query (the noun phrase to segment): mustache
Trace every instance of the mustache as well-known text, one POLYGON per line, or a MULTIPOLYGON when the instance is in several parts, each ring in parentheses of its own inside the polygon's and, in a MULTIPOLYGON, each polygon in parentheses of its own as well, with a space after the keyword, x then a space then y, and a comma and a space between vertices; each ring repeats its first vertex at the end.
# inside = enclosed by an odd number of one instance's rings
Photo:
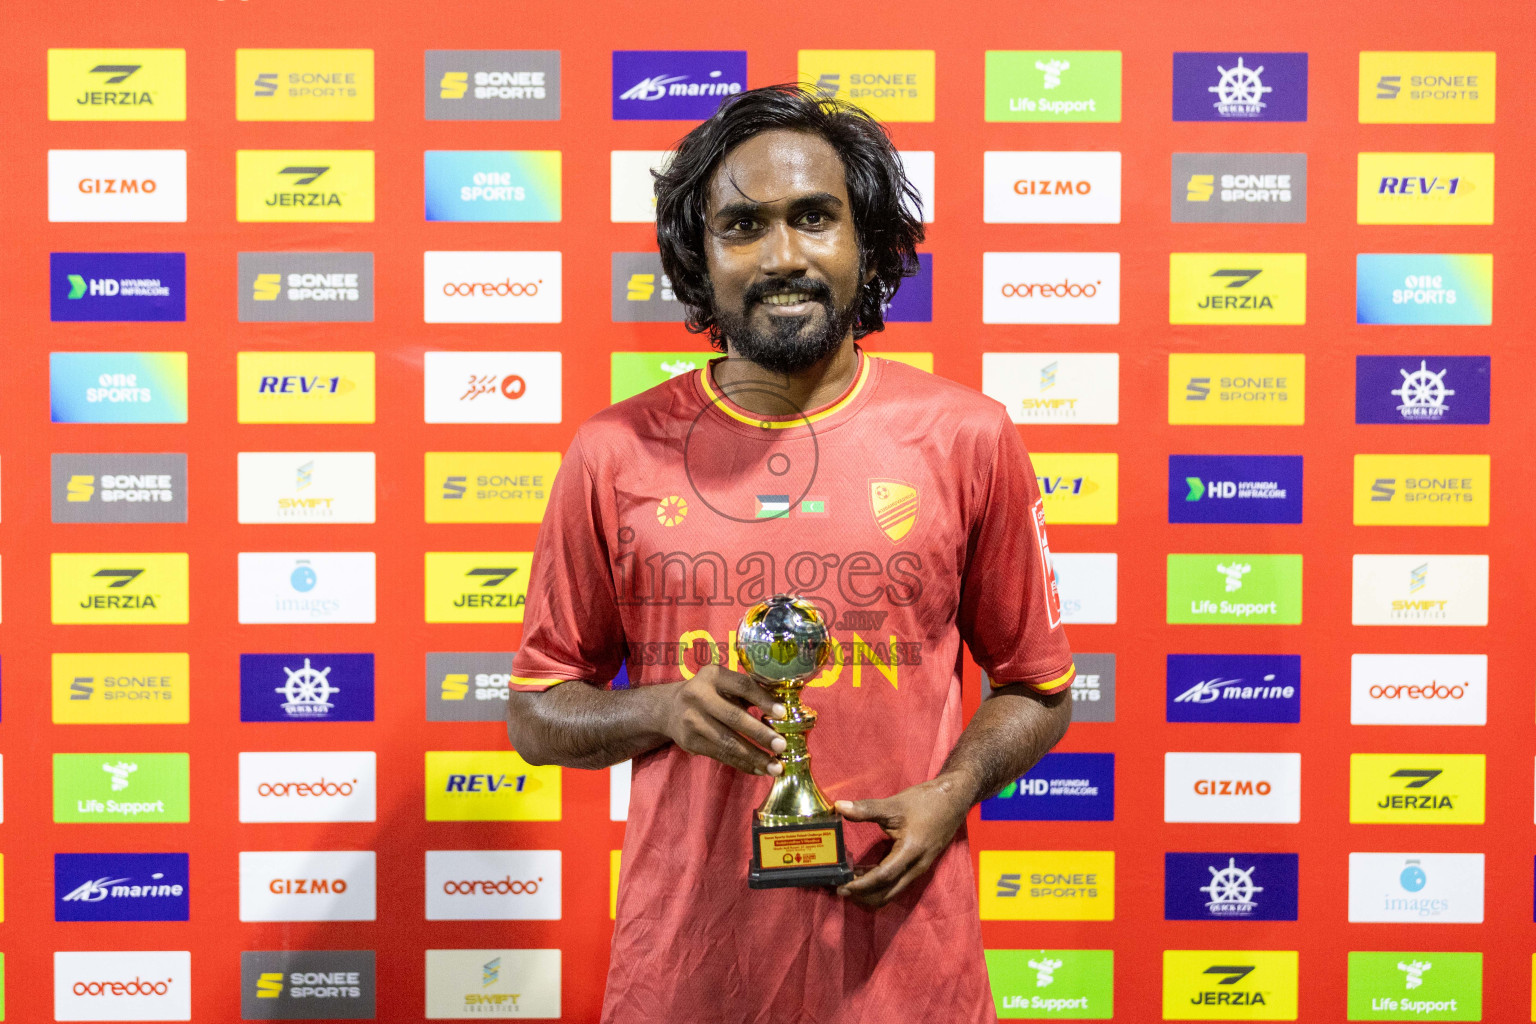
POLYGON ((802 292, 810 296, 812 300, 828 305, 831 300, 831 289, 823 282, 807 277, 789 279, 774 279, 759 281, 748 288, 743 297, 743 306, 748 307, 760 303, 770 295, 788 292, 802 292))

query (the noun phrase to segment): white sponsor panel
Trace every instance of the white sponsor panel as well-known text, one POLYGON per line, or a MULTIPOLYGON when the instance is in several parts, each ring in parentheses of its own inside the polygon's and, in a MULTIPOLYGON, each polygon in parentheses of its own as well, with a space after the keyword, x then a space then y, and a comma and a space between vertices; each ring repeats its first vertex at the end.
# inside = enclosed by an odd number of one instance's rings
POLYGON ((375 452, 238 452, 237 456, 238 476, 238 523, 375 523, 375 452))
POLYGON ((50 150, 48 154, 48 200, 49 222, 186 222, 187 216, 186 150, 50 150))
POLYGON ((1487 626, 1488 617, 1488 592, 1489 564, 1487 555, 1374 555, 1358 554, 1353 556, 1352 623, 1356 625, 1433 626, 1487 626))
POLYGON ((1484 879, 1485 859, 1483 853, 1349 853, 1349 921, 1353 923, 1482 923, 1484 916, 1484 879))
POLYGON ((988 396, 1004 404, 1014 423, 1061 424, 1118 424, 1119 353, 1013 353, 983 352, 982 357, 982 390, 988 396))
POLYGON ((555 351, 536 352, 442 351, 424 353, 425 423, 560 423, 562 414, 562 353, 555 351))
POLYGON ((54 1021, 191 1021, 191 951, 60 951, 53 954, 54 992, 54 1021))
POLYGON ((467 1019, 512 1018, 558 1019, 561 1015, 561 949, 427 949, 426 954, 426 984, 425 1015, 426 1019, 467 1019))
POLYGON ((374 751, 321 751, 247 752, 239 752, 239 821, 244 822, 369 822, 376 821, 376 755, 374 751))
POLYGON ((560 323, 562 314, 562 254, 558 251, 428 251, 424 253, 424 323, 560 323))
POLYGON ((1117 579, 1118 557, 1117 553, 1074 553, 1050 552, 1050 558, 1058 583, 1062 613, 1061 622, 1069 624, 1114 624, 1117 620, 1117 579))
POLYGON ((932 223, 935 218, 935 151, 902 150, 898 152, 907 179, 918 191, 922 204, 922 219, 924 223, 932 223))
POLYGON ((561 851, 555 850, 426 851, 426 920, 559 920, 561 916, 561 851))
POLYGON ((983 322, 989 324, 1119 324, 1120 254, 1113 252, 989 252, 983 254, 983 322))
POLYGON ((609 815, 611 821, 627 821, 631 793, 632 771, 632 761, 627 760, 610 767, 609 789, 610 793, 609 815))
POLYGON ((239 552, 238 557, 238 620, 241 624, 372 623, 376 620, 375 552, 239 552))
POLYGON ((1006 151, 984 152, 984 223, 1094 223, 1119 224, 1121 219, 1121 156, 1120 152, 1006 151))
POLYGON ((1251 823, 1298 823, 1300 819, 1300 781, 1301 757, 1299 753, 1166 752, 1165 761, 1164 821, 1169 822, 1251 823))
POLYGON ((1486 725, 1487 697, 1487 655, 1455 654, 1353 654, 1351 658, 1351 724, 1368 725, 1486 725))
POLYGON ((376 854, 372 851, 322 850, 314 851, 242 851, 239 855, 239 884, 240 920, 246 922, 368 921, 376 920, 376 854))
POLYGON ((655 220, 654 180, 651 171, 662 171, 672 156, 671 151, 625 150, 610 151, 610 220, 615 223, 649 223, 655 220))

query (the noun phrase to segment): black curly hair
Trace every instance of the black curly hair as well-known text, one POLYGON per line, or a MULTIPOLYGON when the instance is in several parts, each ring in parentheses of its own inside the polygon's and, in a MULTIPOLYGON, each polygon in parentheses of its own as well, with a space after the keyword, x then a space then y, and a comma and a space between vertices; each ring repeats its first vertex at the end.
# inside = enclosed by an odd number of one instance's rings
POLYGON ((717 319, 704 248, 709 183, 719 163, 734 148, 764 131, 785 130, 817 135, 833 147, 841 159, 859 247, 861 276, 873 268, 874 276, 860 289, 853 331, 855 339, 883 329, 885 311, 903 279, 918 273, 916 245, 924 239, 920 195, 905 175, 900 158, 884 127, 860 108, 832 98, 804 84, 782 84, 745 91, 726 100, 712 117, 689 132, 678 144, 670 164, 655 176, 657 238, 663 268, 687 313, 686 328, 693 333, 708 333, 714 350, 727 351, 717 319))

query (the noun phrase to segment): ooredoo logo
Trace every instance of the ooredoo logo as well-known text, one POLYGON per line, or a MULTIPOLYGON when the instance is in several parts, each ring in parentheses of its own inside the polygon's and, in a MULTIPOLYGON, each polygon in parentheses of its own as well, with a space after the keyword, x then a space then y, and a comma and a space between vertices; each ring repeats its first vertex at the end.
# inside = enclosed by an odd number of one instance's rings
POLYGON ((1485 725, 1487 718, 1487 656, 1470 654, 1353 654, 1351 660, 1351 723, 1367 725, 1485 725))
POLYGON ((241 822, 327 822, 376 820, 376 754, 372 751, 338 752, 244 752, 239 753, 241 822))
POLYGON ((134 951, 130 952, 54 952, 54 1019, 61 1021, 187 1021, 191 1020, 190 951, 134 951))
POLYGON ((562 314, 561 252, 429 251, 424 254, 424 323, 560 323, 562 314))
POLYGON ((443 883, 442 890, 446 895, 535 895, 539 890, 540 879, 513 880, 509 875, 499 880, 451 880, 443 883))
POLYGON ((1119 323, 1120 261, 1119 253, 1020 253, 992 252, 983 254, 983 322, 991 324, 1115 324, 1119 323))
POLYGON ((430 851, 426 853, 425 890, 427 920, 559 920, 561 916, 561 851, 551 850, 430 851))

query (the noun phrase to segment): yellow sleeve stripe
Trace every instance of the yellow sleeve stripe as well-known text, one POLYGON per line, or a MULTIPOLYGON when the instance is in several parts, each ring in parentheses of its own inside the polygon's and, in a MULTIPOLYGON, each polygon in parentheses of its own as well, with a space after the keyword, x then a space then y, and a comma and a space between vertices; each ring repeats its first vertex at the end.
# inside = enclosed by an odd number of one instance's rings
MULTIPOLYGON (((1051 680, 1038 682, 1027 682, 1024 684, 1042 693, 1051 693, 1070 685, 1076 677, 1075 662, 1061 675, 1051 680)), ((989 677, 993 689, 1012 684, 989 677)))
POLYGON ((515 686, 523 686, 547 688, 558 684, 566 680, 557 678, 552 679, 512 676, 511 683, 515 686))

